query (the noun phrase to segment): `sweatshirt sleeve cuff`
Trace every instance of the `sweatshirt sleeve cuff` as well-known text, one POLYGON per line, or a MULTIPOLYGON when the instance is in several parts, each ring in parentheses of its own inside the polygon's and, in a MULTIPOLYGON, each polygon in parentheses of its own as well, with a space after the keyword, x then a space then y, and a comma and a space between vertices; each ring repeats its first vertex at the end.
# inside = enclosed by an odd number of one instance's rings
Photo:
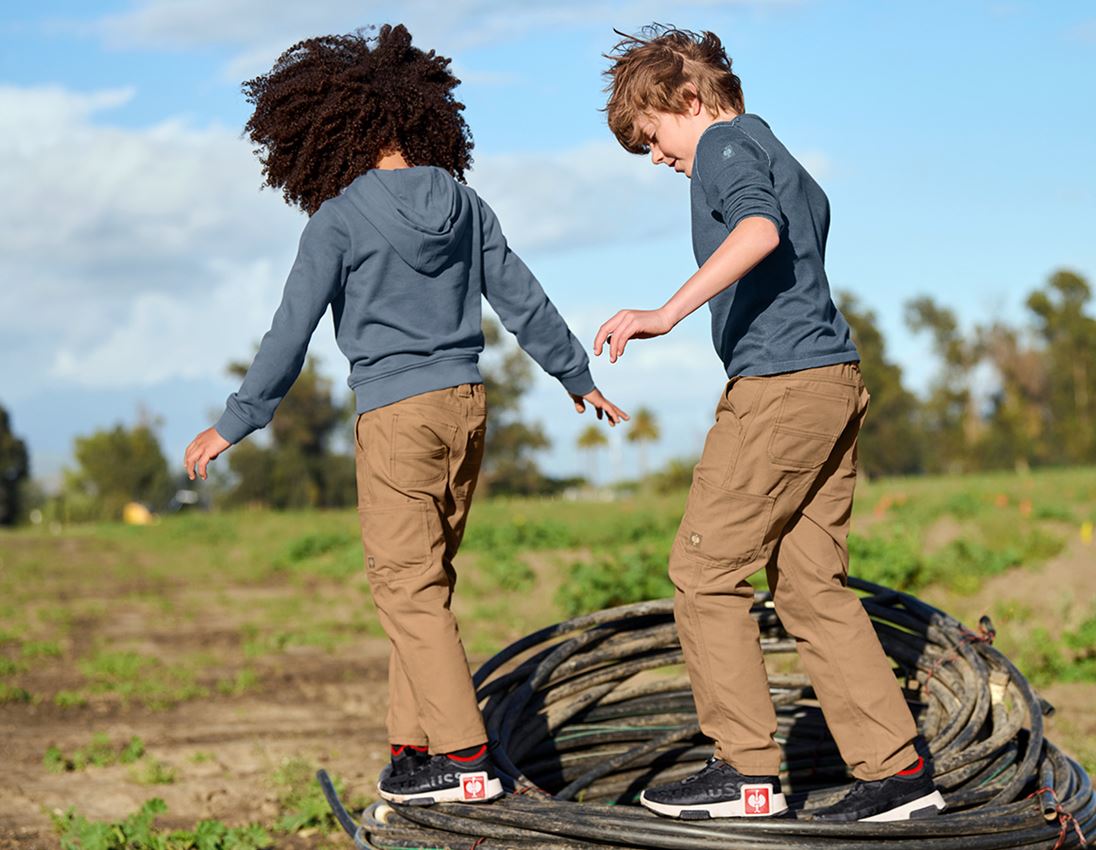
POLYGON ((584 396, 596 388, 589 368, 582 369, 582 371, 569 376, 559 378, 560 382, 569 393, 575 395, 584 396))
POLYGON ((226 408, 219 420, 215 423, 214 428, 220 436, 232 444, 238 443, 256 429, 230 410, 226 408))

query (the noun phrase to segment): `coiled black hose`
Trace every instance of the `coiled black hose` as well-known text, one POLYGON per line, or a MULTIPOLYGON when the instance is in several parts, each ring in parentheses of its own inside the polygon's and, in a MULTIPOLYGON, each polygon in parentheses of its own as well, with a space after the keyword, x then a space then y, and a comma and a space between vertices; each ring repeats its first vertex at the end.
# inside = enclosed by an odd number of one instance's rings
POLYGON ((972 850, 1079 847, 1096 829, 1096 799, 1087 773, 1044 738, 1043 715, 1052 710, 1004 655, 992 647, 992 625, 984 618, 977 633, 913 596, 850 578, 862 598, 934 758, 937 782, 949 807, 938 817, 894 823, 831 823, 810 821, 810 811, 844 795, 849 779, 805 676, 781 671, 781 655, 794 652, 794 642, 782 628, 767 594, 757 593, 752 612, 761 630, 784 755, 782 778, 795 819, 718 819, 701 823, 662 819, 632 804, 644 787, 682 777, 701 768, 712 747, 700 734, 668 600, 646 602, 593 613, 540 630, 512 644, 482 666, 474 676, 498 767, 512 778, 512 793, 490 805, 374 806, 365 812, 354 838, 360 848, 438 848, 488 850, 580 850, 584 848, 815 848, 827 850, 878 847, 972 850))

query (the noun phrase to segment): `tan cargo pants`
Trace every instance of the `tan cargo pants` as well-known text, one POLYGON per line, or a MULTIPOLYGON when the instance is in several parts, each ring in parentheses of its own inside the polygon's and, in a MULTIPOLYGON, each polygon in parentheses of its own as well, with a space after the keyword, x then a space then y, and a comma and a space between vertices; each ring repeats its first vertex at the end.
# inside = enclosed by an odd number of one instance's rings
POLYGON ((356 465, 359 513, 367 573, 380 621, 390 641, 388 735, 391 743, 429 746, 431 753, 445 753, 487 741, 456 619, 450 609, 456 578, 452 561, 459 547, 483 456, 486 407, 483 384, 466 385, 425 393, 359 415, 356 424, 356 465))
POLYGON ((765 567, 777 614, 796 644, 839 750, 856 778, 871 780, 891 775, 917 760, 912 742, 917 730, 889 663, 857 595, 846 587, 848 564, 847 537, 855 483, 857 436, 870 400, 857 364, 840 364, 773 376, 736 378, 728 382, 694 474, 686 510, 670 554, 669 573, 675 587, 675 615, 702 730, 716 742, 716 755, 746 774, 776 774, 782 754, 774 738, 776 723, 756 624, 749 615, 753 594, 746 578, 765 567))

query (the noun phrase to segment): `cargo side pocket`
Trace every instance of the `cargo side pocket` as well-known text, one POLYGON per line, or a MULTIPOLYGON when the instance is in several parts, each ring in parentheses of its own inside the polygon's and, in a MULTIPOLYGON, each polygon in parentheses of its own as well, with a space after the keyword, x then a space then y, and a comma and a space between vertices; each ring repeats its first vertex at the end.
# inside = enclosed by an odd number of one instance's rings
MULTIPOLYGON (((385 508, 367 507, 359 511, 366 568, 371 583, 389 584, 420 575, 432 564, 431 553, 433 545, 430 517, 430 506, 424 503, 410 503, 404 506, 385 508)), ((440 525, 434 516, 438 537, 440 538, 440 525)))
POLYGON ((761 550, 771 519, 776 498, 727 490, 716 486, 698 476, 691 487, 684 517, 679 529, 677 543, 682 553, 691 560, 704 564, 735 565, 749 563, 757 558, 761 550))

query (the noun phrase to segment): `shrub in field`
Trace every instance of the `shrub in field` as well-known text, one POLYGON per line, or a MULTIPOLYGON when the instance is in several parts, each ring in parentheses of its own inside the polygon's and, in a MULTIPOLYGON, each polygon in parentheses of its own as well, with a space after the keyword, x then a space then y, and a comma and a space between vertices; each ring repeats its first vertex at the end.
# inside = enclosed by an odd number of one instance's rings
POLYGON ((145 802, 139 810, 120 822, 92 822, 70 808, 63 814, 52 814, 53 824, 59 835, 61 850, 264 850, 273 846, 270 836, 260 827, 256 825, 234 828, 214 820, 202 820, 191 830, 164 831, 156 829, 153 822, 157 815, 167 811, 167 806, 161 799, 155 798, 145 802))
POLYGON ((901 590, 915 590, 924 584, 925 565, 921 553, 921 545, 911 532, 901 530, 891 536, 865 537, 851 533, 848 538, 849 554, 849 571, 854 576, 901 590))
POLYGON ((641 549, 631 553, 603 555, 594 560, 572 563, 567 580, 559 589, 555 600, 566 616, 571 617, 605 608, 672 595, 673 587, 667 575, 667 561, 665 552, 641 549))

